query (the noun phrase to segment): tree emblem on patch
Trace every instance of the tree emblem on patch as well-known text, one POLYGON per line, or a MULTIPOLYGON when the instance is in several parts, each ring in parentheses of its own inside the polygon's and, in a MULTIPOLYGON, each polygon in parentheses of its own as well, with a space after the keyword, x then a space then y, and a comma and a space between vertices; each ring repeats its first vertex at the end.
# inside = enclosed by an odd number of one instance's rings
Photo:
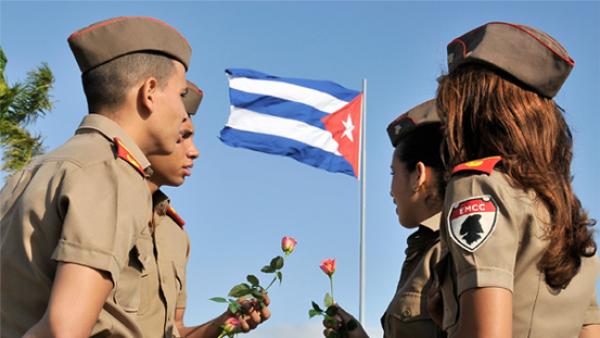
POLYGON ((490 195, 479 196, 471 197, 465 200, 454 203, 448 215, 448 225, 450 236, 456 244, 468 251, 473 252, 479 248, 490 236, 495 228, 497 216, 497 205, 490 195))

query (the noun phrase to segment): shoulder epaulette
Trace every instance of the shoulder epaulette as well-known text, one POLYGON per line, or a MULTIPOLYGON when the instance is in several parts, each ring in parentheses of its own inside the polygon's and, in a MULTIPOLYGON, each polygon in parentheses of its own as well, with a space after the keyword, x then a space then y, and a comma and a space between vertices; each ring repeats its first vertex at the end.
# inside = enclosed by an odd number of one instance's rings
POLYGON ((185 224, 185 222, 179 215, 172 207, 170 207, 166 210, 166 214, 170 217, 171 217, 182 229, 185 224))
POLYGON ((144 170, 140 164, 125 146, 121 140, 117 137, 115 137, 114 140, 117 152, 117 157, 118 157, 124 160, 135 168, 141 175, 145 177, 147 175, 146 174, 144 170))
POLYGON ((491 156, 493 157, 488 157, 480 159, 470 161, 456 166, 452 171, 452 175, 461 172, 468 171, 472 171, 485 173, 489 176, 493 171, 495 166, 503 159, 499 156, 491 156))

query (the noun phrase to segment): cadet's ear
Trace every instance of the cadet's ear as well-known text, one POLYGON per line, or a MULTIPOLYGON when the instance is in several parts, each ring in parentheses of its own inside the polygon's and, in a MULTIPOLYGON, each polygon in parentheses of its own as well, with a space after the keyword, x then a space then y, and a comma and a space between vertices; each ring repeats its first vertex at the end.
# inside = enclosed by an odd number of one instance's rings
POLYGON ((414 189, 415 192, 425 188, 425 183, 427 179, 427 172, 426 167, 423 162, 417 162, 414 173, 415 176, 414 189))
POLYGON ((142 111, 146 114, 150 114, 154 111, 157 99, 158 87, 158 80, 154 77, 147 77, 139 88, 139 98, 138 102, 142 111))

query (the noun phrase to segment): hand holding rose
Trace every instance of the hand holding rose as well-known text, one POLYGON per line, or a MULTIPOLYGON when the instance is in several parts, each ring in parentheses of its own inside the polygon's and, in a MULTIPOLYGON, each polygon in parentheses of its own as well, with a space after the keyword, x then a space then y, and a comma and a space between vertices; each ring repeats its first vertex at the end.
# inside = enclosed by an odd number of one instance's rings
POLYGON ((338 337, 339 338, 369 338, 366 332, 356 319, 337 304, 334 304, 333 307, 337 308, 337 313, 333 316, 332 320, 323 319, 324 330, 323 335, 328 338, 338 337))
MULTIPOLYGON (((261 269, 261 273, 274 274, 274 277, 266 288, 261 286, 259 278, 254 275, 246 275, 247 282, 241 283, 233 287, 229 292, 227 298, 221 297, 216 297, 209 299, 216 302, 228 304, 228 310, 223 316, 223 321, 221 325, 221 332, 218 338, 227 337, 233 338, 238 332, 247 332, 255 328, 270 317, 270 312, 268 308, 270 301, 267 292, 277 279, 282 282, 283 275, 281 271, 284 265, 284 257, 280 256, 276 256, 270 262, 261 269)), ((281 247, 285 257, 289 256, 294 250, 297 242, 294 238, 287 236, 281 240, 281 247)))
POLYGON ((330 281, 330 293, 326 293, 324 301, 327 310, 322 310, 320 306, 314 302, 312 302, 312 307, 309 311, 309 318, 320 315, 324 317, 323 323, 325 327, 324 334, 327 338, 361 338, 368 337, 358 322, 337 305, 335 303, 333 296, 333 276, 336 270, 336 263, 335 259, 326 259, 321 262, 320 268, 328 277, 330 281), (356 330, 359 326, 361 330, 356 330))
POLYGON ((268 308, 270 301, 268 295, 264 294, 263 299, 263 306, 255 299, 241 299, 237 301, 240 307, 236 314, 232 313, 228 310, 219 318, 221 318, 220 322, 221 332, 217 338, 228 337, 233 337, 238 333, 242 332, 246 333, 254 329, 259 325, 270 318, 271 314, 268 308))

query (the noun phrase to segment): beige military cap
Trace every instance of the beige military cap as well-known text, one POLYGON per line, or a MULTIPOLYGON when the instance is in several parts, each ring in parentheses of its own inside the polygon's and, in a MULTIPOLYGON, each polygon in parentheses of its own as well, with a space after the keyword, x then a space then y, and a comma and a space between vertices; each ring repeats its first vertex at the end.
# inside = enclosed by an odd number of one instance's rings
POLYGON ((435 99, 432 99, 420 104, 401 115, 388 125, 387 129, 388 135, 393 146, 396 147, 400 138, 404 136, 408 132, 418 126, 427 123, 441 122, 437 112, 435 99))
POLYGON ((130 53, 142 51, 150 51, 164 54, 181 62, 188 70, 191 53, 191 47, 185 38, 176 30, 164 22, 154 18, 137 16, 129 16, 127 17, 119 17, 99 22, 74 32, 68 39, 69 44, 82 73, 116 58, 130 53))
POLYGON ((553 38, 547 34, 536 29, 522 25, 499 22, 491 22, 477 28, 451 41, 447 46, 448 58, 448 67, 450 74, 461 65, 468 63, 479 62, 490 64, 506 72, 532 89, 543 96, 551 98, 555 96, 568 76, 575 63, 564 48, 553 38))
POLYGON ((194 115, 197 111, 200 104, 203 98, 203 91, 196 86, 196 85, 189 81, 187 81, 187 92, 183 99, 186 110, 189 115, 194 115))

